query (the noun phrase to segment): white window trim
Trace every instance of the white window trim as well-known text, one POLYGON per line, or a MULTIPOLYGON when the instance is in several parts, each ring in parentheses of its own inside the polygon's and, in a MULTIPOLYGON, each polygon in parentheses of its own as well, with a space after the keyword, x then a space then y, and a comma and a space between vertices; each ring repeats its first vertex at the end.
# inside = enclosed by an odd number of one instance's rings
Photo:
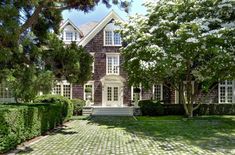
MULTIPOLYGON (((134 88, 136 87, 132 86, 131 87, 131 101, 132 101, 136 100, 132 97, 134 97, 134 88)), ((140 94, 139 92, 140 96, 140 99, 138 100, 142 100, 142 85, 140 83, 138 88, 140 88, 140 94)))
POLYGON ((161 95, 160 99, 162 102, 163 98, 163 84, 159 83, 161 84, 155 84, 152 86, 153 100, 155 100, 155 85, 160 85, 161 87, 161 95))
POLYGON ((72 41, 70 42, 74 41, 78 41, 79 39, 79 33, 75 31, 68 31, 63 31, 63 41, 72 41), (70 33, 72 33, 72 40, 68 40, 66 36, 66 34, 67 32, 70 33), (76 38, 77 37, 75 40, 75 33, 77 33, 76 36, 77 34, 76 38))
POLYGON ((122 40, 120 36, 120 44, 114 44, 114 38, 115 30, 105 30, 104 28, 103 35, 103 46, 112 46, 121 47, 122 45, 122 40), (110 31, 112 34, 112 38, 111 36, 112 40, 112 44, 106 44, 105 42, 106 36, 105 32, 108 31, 110 31))
POLYGON ((94 73, 95 69, 95 53, 94 52, 90 52, 91 56, 93 57, 92 68, 92 73, 94 73))
MULTIPOLYGON (((228 94, 227 89, 229 87, 231 87, 231 85, 229 85, 227 84, 227 80, 225 80, 225 84, 223 84, 219 83, 218 88, 218 103, 224 104, 228 103, 226 104, 232 104, 229 102, 227 102, 227 92, 228 94), (220 101, 221 95, 220 91, 221 87, 225 87, 225 102, 222 102, 220 101)), ((232 99, 232 103, 235 103, 235 80, 233 80, 232 82, 232 95, 233 93, 232 99)))
MULTIPOLYGON (((61 91, 60 95, 63 96, 64 96, 64 88, 63 90, 64 86, 65 85, 70 85, 70 99, 72 99, 72 93, 73 95, 72 88, 72 84, 71 84, 65 80, 64 80, 60 82, 55 83, 57 84, 55 85, 60 85, 60 93, 61 91)), ((55 94, 53 91, 52 89, 52 94, 55 94)))
POLYGON ((92 85, 92 98, 93 100, 91 102, 93 103, 94 102, 94 81, 88 81, 85 85, 84 83, 83 90, 83 100, 87 101, 86 100, 86 94, 85 89, 86 87, 84 86, 88 85, 92 85))
POLYGON ((106 53, 106 75, 119 75, 120 73, 120 54, 118 53, 106 53), (118 61, 117 59, 118 63, 118 70, 117 68, 118 72, 117 70, 118 73, 108 73, 108 57, 117 57, 118 61))

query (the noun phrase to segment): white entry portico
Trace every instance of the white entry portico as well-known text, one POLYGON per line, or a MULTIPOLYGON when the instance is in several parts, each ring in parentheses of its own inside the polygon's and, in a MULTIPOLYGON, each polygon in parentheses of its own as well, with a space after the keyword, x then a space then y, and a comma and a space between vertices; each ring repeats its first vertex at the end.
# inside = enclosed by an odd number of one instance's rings
POLYGON ((118 75, 106 75, 101 79, 102 85, 102 106, 116 107, 120 107, 123 106, 123 92, 125 79, 122 77, 118 75))

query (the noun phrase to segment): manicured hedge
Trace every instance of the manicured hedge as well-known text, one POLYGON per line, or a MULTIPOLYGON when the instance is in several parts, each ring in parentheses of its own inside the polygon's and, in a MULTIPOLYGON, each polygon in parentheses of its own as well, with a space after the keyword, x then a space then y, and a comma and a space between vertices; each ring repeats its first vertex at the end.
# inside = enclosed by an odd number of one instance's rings
MULTIPOLYGON (((194 111, 194 115, 235 115, 235 103, 233 104, 220 104, 216 103, 214 104, 202 104, 198 109, 194 111)), ((153 101, 149 100, 142 100, 144 101, 139 101, 139 105, 142 113, 144 115, 154 116, 155 115, 159 115, 157 110, 163 111, 160 109, 162 108, 154 108, 155 104, 154 106, 153 101)), ((164 110, 163 109, 164 113, 161 115, 185 115, 185 111, 183 105, 184 104, 161 104, 164 110)))
POLYGON ((82 115, 82 111, 84 106, 85 106, 86 103, 87 102, 81 99, 73 99, 71 100, 74 106, 73 115, 82 115))
POLYGON ((141 100, 143 101, 139 101, 138 105, 139 105, 143 116, 144 115, 151 116, 164 115, 164 108, 160 102, 156 101, 146 100, 141 100))
POLYGON ((40 135, 51 129, 52 129, 61 124, 65 121, 69 119, 70 116, 72 116, 71 110, 72 110, 70 106, 72 106, 71 101, 67 102, 67 99, 58 98, 56 97, 51 98, 49 105, 48 103, 22 104, 1 104, 0 107, 0 154, 11 149, 15 148, 17 144, 19 144, 24 141, 40 135))
POLYGON ((52 95, 48 94, 50 95, 45 95, 39 96, 36 98, 34 102, 39 103, 45 103, 49 104, 52 103, 61 104, 62 108, 63 108, 62 115, 62 116, 65 121, 69 119, 73 114, 74 105, 73 104, 70 99, 67 98, 62 96, 56 95, 52 95))
POLYGON ((199 109, 195 110, 195 112, 193 113, 200 115, 235 115, 235 103, 233 104, 204 104, 200 105, 199 109))

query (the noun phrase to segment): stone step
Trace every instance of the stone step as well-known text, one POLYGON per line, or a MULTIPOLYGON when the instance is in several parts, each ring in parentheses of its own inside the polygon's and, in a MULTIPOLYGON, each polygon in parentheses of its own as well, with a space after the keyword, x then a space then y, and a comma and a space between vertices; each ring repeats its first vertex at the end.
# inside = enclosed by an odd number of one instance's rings
POLYGON ((84 107, 82 111, 82 115, 91 115, 92 113, 92 107, 84 107))
POLYGON ((110 116, 133 116, 133 108, 131 107, 93 107, 92 115, 97 116, 95 115, 99 116, 97 115, 101 116, 103 115, 110 116))

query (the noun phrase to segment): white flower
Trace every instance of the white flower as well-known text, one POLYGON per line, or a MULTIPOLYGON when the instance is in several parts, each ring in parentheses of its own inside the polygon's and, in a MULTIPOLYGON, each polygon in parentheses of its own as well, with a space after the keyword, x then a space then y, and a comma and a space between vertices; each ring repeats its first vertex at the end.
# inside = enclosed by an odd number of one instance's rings
POLYGON ((186 42, 191 43, 198 43, 200 41, 198 39, 194 38, 188 38, 186 41, 186 42))

